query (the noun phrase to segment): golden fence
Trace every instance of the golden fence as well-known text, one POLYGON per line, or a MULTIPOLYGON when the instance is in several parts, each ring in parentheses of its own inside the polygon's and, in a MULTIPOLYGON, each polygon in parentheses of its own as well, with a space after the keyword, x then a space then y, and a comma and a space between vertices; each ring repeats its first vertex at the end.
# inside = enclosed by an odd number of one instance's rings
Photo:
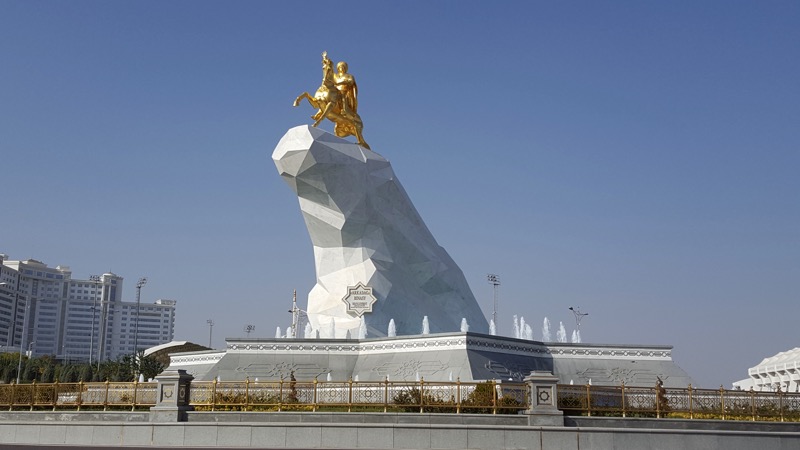
POLYGON ((568 415, 673 418, 726 420, 777 421, 800 421, 800 393, 787 393, 779 390, 774 392, 758 392, 753 390, 697 389, 690 385, 686 388, 665 388, 661 386, 647 387, 628 387, 623 384, 619 386, 558 385, 558 408, 568 415))
POLYGON ((375 381, 371 382, 343 381, 296 381, 286 380, 262 382, 246 380, 241 382, 212 381, 191 382, 189 401, 196 411, 298 411, 429 412, 515 414, 528 407, 527 387, 524 383, 470 382, 411 382, 375 381))
MULTIPOLYGON (((251 381, 192 381, 189 390, 189 403, 196 411, 311 411, 517 414, 529 408, 528 387, 526 383, 490 381, 481 382, 375 381, 251 381)), ((558 409, 569 415, 769 421, 800 421, 800 393, 744 391, 740 390, 681 388, 614 386, 568 385, 557 385, 558 409)), ((0 409, 17 410, 143 410, 156 405, 157 382, 125 382, 57 383, 0 384, 0 409)))
POLYGON ((156 382, 116 382, 64 383, 34 383, 28 384, 7 384, 0 385, 0 408, 7 408, 11 410, 27 409, 31 411, 50 409, 79 410, 83 409, 94 410, 101 410, 146 409, 156 404, 156 382))

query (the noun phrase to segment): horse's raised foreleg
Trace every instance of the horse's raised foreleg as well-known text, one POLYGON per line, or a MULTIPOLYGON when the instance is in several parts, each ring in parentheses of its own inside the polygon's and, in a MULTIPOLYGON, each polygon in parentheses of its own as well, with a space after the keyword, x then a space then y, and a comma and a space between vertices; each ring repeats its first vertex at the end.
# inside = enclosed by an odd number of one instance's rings
POLYGON ((304 98, 309 100, 308 101, 313 105, 311 106, 318 107, 314 104, 316 103, 313 97, 307 92, 304 92, 296 98, 293 104, 293 106, 297 107, 304 98))

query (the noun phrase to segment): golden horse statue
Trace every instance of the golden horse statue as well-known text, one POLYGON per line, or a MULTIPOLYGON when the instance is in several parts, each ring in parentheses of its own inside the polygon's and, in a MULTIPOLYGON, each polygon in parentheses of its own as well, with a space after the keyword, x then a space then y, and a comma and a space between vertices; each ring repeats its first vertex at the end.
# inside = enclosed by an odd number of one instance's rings
POLYGON ((334 74, 332 61, 327 57, 327 52, 322 52, 322 66, 323 76, 322 83, 313 97, 308 92, 304 92, 295 99, 293 106, 298 106, 303 99, 307 99, 310 104, 319 111, 310 117, 315 121, 312 126, 316 127, 326 118, 334 123, 334 134, 340 137, 355 136, 360 146, 371 149, 362 136, 363 123, 357 112, 357 86, 353 77, 347 73, 347 64, 343 62, 338 63, 339 74, 334 74))

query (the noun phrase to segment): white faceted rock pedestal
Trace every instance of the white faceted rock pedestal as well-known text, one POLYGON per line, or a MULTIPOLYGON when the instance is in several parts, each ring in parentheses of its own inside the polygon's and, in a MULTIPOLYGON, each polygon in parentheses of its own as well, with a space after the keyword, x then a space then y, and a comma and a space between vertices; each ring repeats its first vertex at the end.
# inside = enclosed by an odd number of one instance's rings
POLYGON ((317 128, 304 125, 290 129, 279 142, 272 156, 279 173, 296 194, 314 249, 317 282, 308 295, 308 312, 310 324, 325 337, 358 336, 360 318, 348 312, 344 300, 349 286, 355 286, 360 282, 372 287, 377 300, 364 316, 369 336, 386 336, 390 320, 394 319, 398 335, 418 334, 424 317, 428 315, 431 333, 458 331, 464 317, 474 332, 488 333, 488 324, 470 289, 462 272, 445 250, 439 245, 424 223, 395 175, 389 162, 378 154, 317 128))

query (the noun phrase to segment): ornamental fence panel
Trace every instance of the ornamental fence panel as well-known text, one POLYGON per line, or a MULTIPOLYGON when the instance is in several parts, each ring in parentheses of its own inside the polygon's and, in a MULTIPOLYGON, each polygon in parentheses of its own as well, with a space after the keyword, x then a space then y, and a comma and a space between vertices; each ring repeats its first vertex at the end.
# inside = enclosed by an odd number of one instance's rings
POLYGON ((26 409, 31 411, 40 410, 60 410, 80 409, 103 410, 145 409, 156 405, 156 382, 140 383, 136 382, 55 383, 8 384, 0 386, 0 408, 6 408, 12 410, 26 409))
POLYGON ((716 389, 679 388, 665 388, 659 384, 653 387, 629 386, 623 384, 619 386, 565 385, 558 385, 558 408, 569 415, 703 419, 721 420, 800 421, 800 393, 770 392, 716 389))
MULTIPOLYGON (((387 381, 302 381, 289 380, 267 381, 192 381, 189 390, 189 403, 196 411, 299 411, 459 413, 517 414, 529 408, 528 387, 526 383, 494 381, 468 382, 387 381)), ((743 391, 739 390, 683 388, 628 386, 623 384, 619 386, 557 385, 557 407, 567 415, 703 419, 721 420, 800 421, 800 393, 743 391)), ((0 407, 9 410, 132 410, 149 408, 157 403, 157 382, 125 382, 0 384, 0 407)))
POLYGON ((214 381, 191 382, 189 404, 199 411, 293 411, 434 412, 512 414, 527 408, 527 386, 523 383, 498 383, 493 381, 472 383, 454 382, 427 382, 423 380, 415 382, 371 381, 367 382, 349 381, 319 381, 303 382, 288 380, 273 382, 248 381, 240 382, 214 381))

